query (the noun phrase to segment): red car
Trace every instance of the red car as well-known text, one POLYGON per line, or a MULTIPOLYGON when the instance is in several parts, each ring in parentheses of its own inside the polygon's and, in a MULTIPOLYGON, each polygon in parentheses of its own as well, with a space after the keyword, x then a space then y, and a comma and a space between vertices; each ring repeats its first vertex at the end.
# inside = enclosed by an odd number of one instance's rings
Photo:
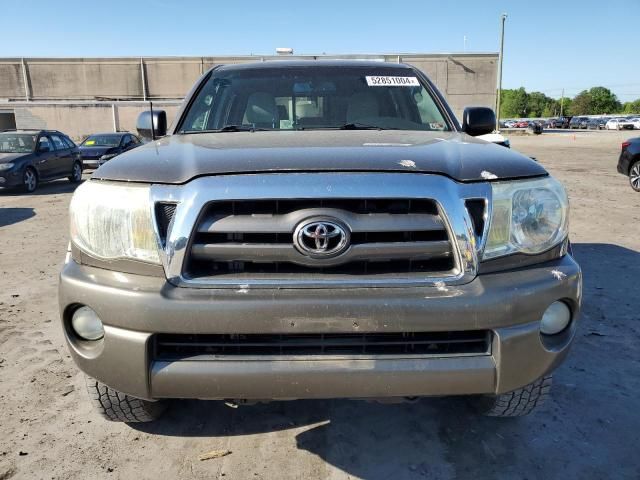
POLYGON ((527 128, 529 124, 529 122, 527 121, 521 120, 523 121, 517 121, 514 126, 516 128, 527 128))

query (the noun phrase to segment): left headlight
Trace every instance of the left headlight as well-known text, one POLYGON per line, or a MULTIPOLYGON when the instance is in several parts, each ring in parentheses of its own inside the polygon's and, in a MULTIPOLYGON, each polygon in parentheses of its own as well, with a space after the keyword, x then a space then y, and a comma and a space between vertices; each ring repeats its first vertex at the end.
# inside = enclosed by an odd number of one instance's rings
POLYGON ((118 155, 116 154, 104 154, 106 155, 102 155, 99 159, 101 161, 106 161, 111 159, 118 155))
POLYGON ((0 163, 0 171, 5 171, 10 169, 14 167, 14 164, 12 163, 0 163))
POLYGON ((488 238, 483 255, 484 260, 516 253, 522 253, 531 255, 545 252, 564 240, 568 234, 569 203, 565 189, 558 181, 551 177, 541 179, 506 182, 496 182, 491 184, 493 201, 488 238))
POLYGON ((75 245, 88 254, 97 258, 106 260, 123 259, 131 259, 160 265, 158 247, 153 222, 149 186, 145 185, 121 185, 96 181, 87 181, 76 189, 70 204, 71 238, 75 245))

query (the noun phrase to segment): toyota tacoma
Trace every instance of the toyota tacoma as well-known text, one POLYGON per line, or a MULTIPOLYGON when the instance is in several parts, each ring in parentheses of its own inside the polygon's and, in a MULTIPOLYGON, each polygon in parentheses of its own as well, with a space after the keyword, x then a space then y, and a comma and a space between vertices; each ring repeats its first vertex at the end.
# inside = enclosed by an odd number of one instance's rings
POLYGON ((86 375, 89 392, 98 411, 109 420, 133 422, 154 420, 172 398, 215 399, 238 403, 272 400, 344 398, 386 400, 465 395, 483 414, 514 417, 529 413, 549 395, 552 371, 565 359, 575 333, 581 300, 581 270, 572 257, 568 238, 569 210, 565 188, 538 163, 514 151, 476 138, 495 129, 495 114, 486 107, 465 108, 461 125, 433 83, 413 66, 373 61, 280 61, 215 67, 203 75, 188 95, 169 130, 164 111, 145 111, 138 117, 138 132, 151 142, 108 161, 77 189, 70 204, 71 243, 58 288, 62 325, 73 359, 86 375))

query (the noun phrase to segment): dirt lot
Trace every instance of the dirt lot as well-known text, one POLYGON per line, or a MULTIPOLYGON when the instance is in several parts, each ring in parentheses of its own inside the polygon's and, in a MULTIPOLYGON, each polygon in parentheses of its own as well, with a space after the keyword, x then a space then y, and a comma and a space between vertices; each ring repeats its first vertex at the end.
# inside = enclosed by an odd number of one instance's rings
POLYGON ((0 480, 11 478, 164 478, 295 479, 334 478, 395 479, 414 478, 445 479, 640 478, 640 307, 637 284, 640 279, 640 195, 630 189, 626 179, 614 171, 620 144, 625 135, 613 131, 512 138, 512 146, 536 158, 567 185, 572 203, 571 229, 575 255, 583 267, 585 280, 583 316, 572 355, 557 372, 553 398, 537 415, 511 421, 476 417, 461 400, 431 399, 409 404, 385 406, 357 401, 308 401, 276 403, 231 409, 218 402, 178 401, 171 412, 156 424, 136 426, 104 422, 91 411, 81 376, 68 355, 58 321, 56 290, 57 278, 67 244, 67 208, 73 187, 64 180, 41 187, 35 196, 0 191, 0 408, 0 480), (233 453, 223 458, 199 462, 198 455, 216 449, 229 449, 233 453))

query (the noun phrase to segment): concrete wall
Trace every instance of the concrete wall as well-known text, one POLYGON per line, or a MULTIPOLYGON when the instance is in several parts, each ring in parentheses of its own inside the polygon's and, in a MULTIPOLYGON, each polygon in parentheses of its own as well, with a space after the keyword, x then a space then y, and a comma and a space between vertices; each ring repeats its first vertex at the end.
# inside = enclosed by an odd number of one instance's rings
MULTIPOLYGON (((131 102, 103 103, 50 103, 18 102, 13 109, 15 116, 15 128, 42 129, 58 129, 78 141, 92 133, 107 132, 122 130, 135 132, 135 126, 137 117, 140 112, 149 108, 148 102, 131 102)), ((175 116, 180 102, 154 102, 154 108, 165 110, 170 123, 175 116)))
POLYGON ((93 132, 114 130, 112 105, 116 104, 119 129, 134 130, 136 114, 148 107, 141 101, 152 100, 157 107, 167 109, 170 123, 180 101, 203 72, 218 64, 240 63, 281 59, 313 60, 323 58, 368 59, 412 64, 426 73, 446 97, 457 115, 468 105, 495 107, 498 54, 409 54, 302 56, 174 57, 132 58, 73 58, 53 59, 31 58, 0 58, 0 111, 15 111, 16 128, 49 128, 61 130, 76 139, 93 132))

